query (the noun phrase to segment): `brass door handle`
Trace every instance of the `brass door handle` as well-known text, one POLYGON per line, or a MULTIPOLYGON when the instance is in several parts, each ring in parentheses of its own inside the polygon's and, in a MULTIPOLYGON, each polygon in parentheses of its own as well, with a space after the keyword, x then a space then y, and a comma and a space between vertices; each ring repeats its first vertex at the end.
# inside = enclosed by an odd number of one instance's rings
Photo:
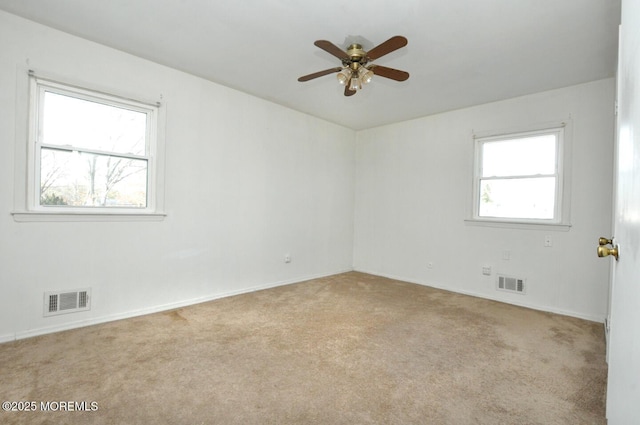
POLYGON ((598 257, 605 257, 610 255, 614 257, 617 261, 619 258, 618 245, 614 245, 616 246, 610 248, 610 247, 605 246, 601 245, 597 247, 597 253, 598 257))
POLYGON ((613 237, 612 239, 608 239, 603 237, 600 237, 599 240, 599 245, 602 246, 609 245, 613 244, 613 237))

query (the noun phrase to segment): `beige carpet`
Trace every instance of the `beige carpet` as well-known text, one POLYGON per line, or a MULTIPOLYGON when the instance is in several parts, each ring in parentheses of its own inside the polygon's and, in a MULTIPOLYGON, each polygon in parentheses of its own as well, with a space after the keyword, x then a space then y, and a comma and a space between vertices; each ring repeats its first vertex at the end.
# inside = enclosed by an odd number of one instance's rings
POLYGON ((604 337, 601 324, 531 310, 354 272, 209 302, 182 309, 13 342, 0 345, 0 398, 4 401, 36 401, 36 411, 0 412, 1 424, 473 424, 604 424, 606 373, 604 337), (61 411, 69 400, 90 411, 61 411))

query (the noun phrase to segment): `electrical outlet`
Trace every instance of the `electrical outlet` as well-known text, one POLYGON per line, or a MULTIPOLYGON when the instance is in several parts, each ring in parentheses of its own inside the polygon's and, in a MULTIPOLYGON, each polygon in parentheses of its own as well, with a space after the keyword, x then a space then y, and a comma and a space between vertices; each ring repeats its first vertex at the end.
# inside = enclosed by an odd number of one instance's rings
POLYGON ((486 276, 490 276, 491 274, 491 266, 483 266, 482 269, 482 274, 486 276))
POLYGON ((285 254, 284 257, 284 262, 286 263, 290 263, 291 261, 291 255, 289 254, 285 254))
POLYGON ((510 260, 511 252, 510 250, 503 250, 502 257, 503 260, 510 260))

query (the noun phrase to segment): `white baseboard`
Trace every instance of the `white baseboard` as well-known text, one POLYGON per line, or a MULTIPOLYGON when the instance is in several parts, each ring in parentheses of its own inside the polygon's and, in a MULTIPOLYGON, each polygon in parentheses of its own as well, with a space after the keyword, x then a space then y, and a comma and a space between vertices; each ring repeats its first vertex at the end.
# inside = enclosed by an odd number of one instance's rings
POLYGON ((15 334, 8 334, 4 335, 0 335, 0 343, 3 343, 12 341, 16 339, 15 336, 15 334))
POLYGON ((527 303, 508 300, 498 297, 472 291, 462 290, 448 287, 437 283, 420 281, 414 279, 383 273, 372 271, 368 271, 360 269, 354 269, 354 271, 371 274, 379 276, 435 288, 447 291, 476 297, 518 306, 540 311, 548 312, 600 323, 604 322, 605 318, 601 316, 593 316, 548 306, 527 303))
POLYGON ((352 271, 352 269, 348 269, 324 274, 303 276, 297 278, 257 285, 237 290, 224 292, 186 300, 135 310, 82 320, 51 326, 28 330, 0 336, 0 343, 68 330, 93 325, 145 315, 179 308, 202 303, 236 295, 302 282, 308 280, 320 278, 352 271))

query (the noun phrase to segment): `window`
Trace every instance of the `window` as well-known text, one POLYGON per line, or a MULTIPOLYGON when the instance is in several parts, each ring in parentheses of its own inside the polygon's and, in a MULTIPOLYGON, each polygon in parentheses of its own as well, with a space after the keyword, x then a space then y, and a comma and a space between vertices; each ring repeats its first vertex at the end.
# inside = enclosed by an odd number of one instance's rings
POLYGON ((155 211, 156 169, 155 159, 158 112, 159 106, 147 104, 37 78, 32 76, 31 81, 29 168, 29 190, 27 203, 29 211, 60 213, 150 213, 155 211))
POLYGON ((474 205, 473 212, 475 220, 548 224, 562 224, 562 191, 563 187, 562 160, 564 127, 551 129, 479 138, 475 139, 476 161, 474 177, 474 205))

